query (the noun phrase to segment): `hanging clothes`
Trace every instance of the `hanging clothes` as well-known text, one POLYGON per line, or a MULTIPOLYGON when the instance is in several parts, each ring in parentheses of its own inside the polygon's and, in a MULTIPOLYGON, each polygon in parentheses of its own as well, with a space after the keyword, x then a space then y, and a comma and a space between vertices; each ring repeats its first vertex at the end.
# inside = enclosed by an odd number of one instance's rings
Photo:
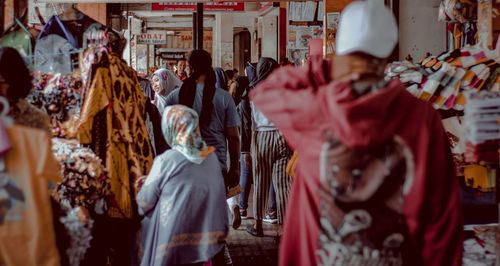
POLYGON ((30 31, 16 18, 15 21, 17 25, 18 25, 20 29, 16 31, 11 32, 7 34, 0 39, 0 47, 11 47, 17 50, 23 58, 25 62, 28 67, 32 67, 33 61, 33 37, 30 31))
POLYGON ((111 182, 111 191, 114 195, 109 206, 108 214, 114 218, 130 218, 134 216, 133 203, 133 184, 137 178, 147 175, 153 162, 153 149, 144 119, 146 99, 137 79, 135 71, 116 55, 111 54, 103 56, 104 62, 96 70, 82 108, 78 136, 81 144, 92 144, 94 152, 103 159, 111 182), (96 145, 95 139, 101 144, 96 145))
POLYGON ((35 49, 35 69, 44 73, 53 73, 70 74, 73 70, 75 65, 74 61, 78 58, 78 52, 83 46, 87 30, 104 29, 104 26, 84 14, 81 19, 76 21, 63 21, 57 16, 51 17, 38 37, 35 49))
POLYGON ((7 130, 12 147, 5 156, 0 158, 5 164, 0 171, 0 265, 27 265, 56 266, 60 265, 60 259, 56 244, 50 199, 49 182, 55 183, 60 181, 60 169, 52 154, 50 139, 47 132, 16 125, 7 130))

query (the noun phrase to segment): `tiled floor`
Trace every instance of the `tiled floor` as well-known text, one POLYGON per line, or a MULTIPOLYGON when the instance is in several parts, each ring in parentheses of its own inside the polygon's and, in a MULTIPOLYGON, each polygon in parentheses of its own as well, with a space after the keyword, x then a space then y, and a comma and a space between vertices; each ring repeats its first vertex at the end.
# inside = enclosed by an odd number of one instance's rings
MULTIPOLYGON (((255 237, 246 232, 246 227, 254 222, 252 215, 252 206, 248 208, 250 219, 242 221, 242 224, 238 230, 231 229, 228 240, 229 250, 234 266, 272 266, 277 265, 278 250, 278 246, 275 240, 277 225, 271 225, 264 223, 264 232, 265 236, 261 238, 255 237)), ((249 200, 250 206, 252 203, 252 195, 249 200)))
POLYGON ((246 227, 254 222, 252 220, 244 220, 241 227, 237 230, 231 230, 228 241, 229 249, 234 266, 255 266, 253 265, 262 266, 270 266, 277 265, 277 260, 278 246, 275 241, 276 230, 276 226, 264 224, 265 236, 261 238, 255 237, 246 232, 246 227))

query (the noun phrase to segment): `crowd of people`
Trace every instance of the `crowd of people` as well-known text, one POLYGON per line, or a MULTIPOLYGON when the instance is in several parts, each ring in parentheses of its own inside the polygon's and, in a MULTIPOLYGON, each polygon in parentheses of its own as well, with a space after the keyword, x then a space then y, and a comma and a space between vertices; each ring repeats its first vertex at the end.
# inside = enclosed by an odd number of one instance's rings
MULTIPOLYGON (((241 190, 241 194, 227 200, 231 211, 232 225, 236 230, 240 225, 242 219, 248 219, 248 202, 252 185, 254 186, 254 214, 256 221, 255 226, 247 228, 248 232, 255 236, 263 237, 262 221, 274 224, 282 224, 287 200, 291 185, 291 179, 285 170, 291 155, 291 150, 277 130, 255 107, 251 107, 248 96, 251 89, 255 87, 279 66, 275 60, 263 57, 258 64, 248 63, 244 75, 239 75, 237 70, 225 70, 217 67, 212 69, 212 59, 206 51, 196 50, 191 53, 187 60, 179 60, 175 71, 164 68, 156 70, 151 78, 152 88, 155 93, 153 102, 162 115, 167 107, 181 104, 193 109, 200 117, 200 131, 204 141, 215 149, 228 190, 236 187, 241 190), (190 69, 193 73, 186 73, 186 69, 190 69), (259 132, 269 133, 261 136, 259 132)), ((149 86, 143 85, 145 94, 149 86)), ((282 235, 279 230, 276 237, 282 235)))
MULTIPOLYGON (((248 218, 250 191, 253 184, 253 215, 256 221, 245 230, 254 237, 264 237, 263 222, 277 223, 276 241, 280 244, 280 265, 459 265, 461 261, 461 219, 457 181, 453 174, 452 159, 444 130, 436 110, 407 93, 399 81, 384 81, 384 67, 398 41, 396 21, 389 10, 370 1, 356 1, 345 9, 340 21, 335 61, 312 57, 306 65, 299 68, 267 58, 246 65, 244 76, 233 70, 213 68, 211 55, 203 50, 192 50, 186 60, 180 60, 175 70, 160 68, 150 75, 141 77, 140 82, 146 101, 153 104, 161 116, 160 130, 168 146, 165 152, 158 152, 150 170, 143 176, 114 180, 110 182, 130 182, 136 194, 130 199, 140 220, 139 236, 130 235, 132 248, 122 250, 120 263, 133 264, 134 258, 142 265, 228 265, 226 240, 230 227, 239 228, 242 220, 248 218)), ((43 113, 24 101, 31 88, 29 73, 15 49, 1 48, 0 53, 0 95, 8 99, 12 107, 9 111, 14 123, 48 131, 48 121, 43 113)), ((3 215, 0 211, 0 264, 15 265, 2 259, 3 246, 9 246, 2 237, 3 215)), ((108 260, 97 262, 90 257, 91 265, 106 265, 108 260)), ((60 265, 55 262, 42 265, 60 265)))

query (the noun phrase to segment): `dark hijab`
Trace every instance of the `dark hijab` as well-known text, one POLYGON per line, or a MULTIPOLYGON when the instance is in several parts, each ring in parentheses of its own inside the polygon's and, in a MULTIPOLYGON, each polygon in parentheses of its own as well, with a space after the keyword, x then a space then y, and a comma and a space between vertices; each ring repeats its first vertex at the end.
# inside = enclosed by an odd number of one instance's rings
POLYGON ((32 79, 29 71, 25 64, 24 60, 18 52, 18 51, 12 48, 0 48, 0 73, 5 81, 9 86, 6 97, 10 102, 12 104, 16 104, 19 100, 27 97, 32 87, 32 79))
POLYGON ((279 65, 276 60, 272 59, 273 58, 262 57, 259 61, 256 68, 257 72, 257 76, 255 80, 251 83, 251 87, 254 87, 262 81, 266 79, 273 71, 279 67, 279 65))
POLYGON ((202 103, 202 109, 200 115, 200 127, 206 126, 210 123, 213 109, 213 98, 215 94, 216 86, 216 79, 214 71, 212 67, 212 59, 209 53, 204 50, 193 50, 188 57, 188 63, 192 70, 192 75, 184 81, 179 93, 179 103, 188 107, 193 108, 197 87, 197 79, 202 76, 205 76, 205 80, 202 103))
POLYGON ((250 83, 248 78, 244 76, 240 76, 236 79, 237 87, 234 97, 235 103, 238 106, 241 101, 241 100, 246 94, 248 90, 249 86, 250 83))
POLYGON ((257 64, 255 63, 248 63, 245 69, 246 74, 248 79, 250 83, 251 84, 252 84, 256 81, 257 77, 256 70, 257 64))
POLYGON ((216 88, 218 89, 222 89, 226 91, 228 91, 228 82, 227 77, 224 70, 222 68, 218 67, 217 66, 214 70, 216 78, 216 88))

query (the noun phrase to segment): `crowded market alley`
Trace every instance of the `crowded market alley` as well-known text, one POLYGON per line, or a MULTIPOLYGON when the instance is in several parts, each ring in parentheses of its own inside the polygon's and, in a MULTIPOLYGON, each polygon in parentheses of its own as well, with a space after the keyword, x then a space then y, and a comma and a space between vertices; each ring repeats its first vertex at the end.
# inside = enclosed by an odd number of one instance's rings
POLYGON ((0 0, 0 266, 369 266, 500 266, 500 0, 280 0, 274 3, 260 0, 198 0, 190 3, 165 0, 0 0))

